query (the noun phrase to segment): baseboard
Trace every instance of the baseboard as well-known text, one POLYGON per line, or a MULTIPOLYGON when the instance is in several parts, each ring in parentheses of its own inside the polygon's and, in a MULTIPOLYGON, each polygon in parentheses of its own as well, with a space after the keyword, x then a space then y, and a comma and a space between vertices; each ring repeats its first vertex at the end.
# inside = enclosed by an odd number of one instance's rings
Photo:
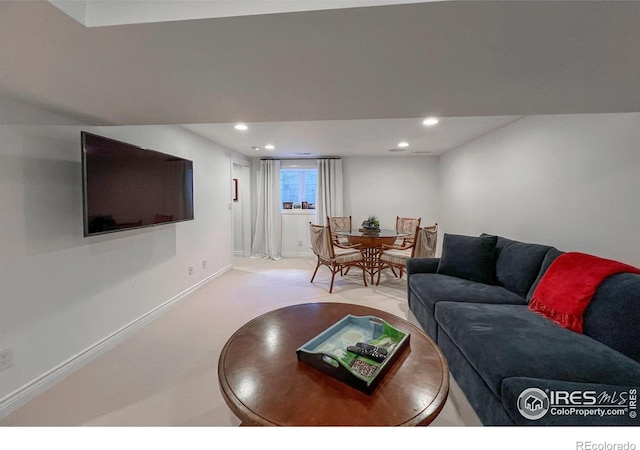
POLYGON ((314 257, 314 254, 311 252, 282 252, 282 257, 298 257, 303 258, 310 257, 314 257))
POLYGON ((7 416, 75 371, 123 341, 148 324, 152 322, 174 306, 183 300, 190 294, 212 280, 217 278, 233 268, 229 265, 204 279, 135 320, 81 352, 65 361, 59 365, 0 400, 0 419, 7 416))

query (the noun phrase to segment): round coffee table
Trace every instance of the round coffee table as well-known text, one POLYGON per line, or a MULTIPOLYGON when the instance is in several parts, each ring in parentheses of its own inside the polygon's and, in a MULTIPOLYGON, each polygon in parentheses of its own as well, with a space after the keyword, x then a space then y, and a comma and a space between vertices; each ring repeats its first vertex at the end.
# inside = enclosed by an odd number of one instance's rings
POLYGON ((339 426, 343 425, 364 426, 427 425, 437 416, 443 407, 449 391, 449 373, 446 361, 436 344, 419 329, 403 319, 376 309, 344 303, 311 303, 291 306, 269 312, 254 319, 235 332, 226 343, 219 358, 218 371, 220 389, 227 404, 244 425, 312 426, 319 425, 339 426), (398 329, 411 333, 409 347, 403 352, 371 394, 364 393, 298 360, 296 350, 308 341, 347 315, 379 317, 398 329))

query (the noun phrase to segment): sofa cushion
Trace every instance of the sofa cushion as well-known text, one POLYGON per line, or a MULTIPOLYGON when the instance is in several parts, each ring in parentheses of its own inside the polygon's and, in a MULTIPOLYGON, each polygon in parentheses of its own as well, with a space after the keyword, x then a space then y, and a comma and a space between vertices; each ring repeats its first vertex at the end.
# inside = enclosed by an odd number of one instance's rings
POLYGON ((610 277, 603 281, 595 293, 583 315, 583 333, 607 345, 640 363, 640 274, 622 273, 610 277))
POLYGON ((442 253, 437 271, 438 274, 453 276, 472 281, 488 284, 494 282, 495 268, 495 256, 497 236, 469 236, 449 234, 444 233, 442 253))
POLYGON ((500 398, 494 395, 485 382, 458 349, 445 333, 440 333, 437 344, 446 358, 451 376, 461 390, 476 414, 484 425, 502 426, 507 425, 514 425, 513 421, 502 406, 502 402, 500 398))
MULTIPOLYGON (((552 247, 544 245, 521 242, 498 236, 496 246, 496 251, 495 274, 496 284, 500 285, 524 298, 526 296, 539 273, 542 264, 546 254, 552 247)), ((488 236, 486 233, 481 236, 488 236)))
POLYGON ((429 273, 418 273, 411 276, 408 281, 410 290, 414 292, 429 309, 433 312, 434 310, 433 305, 441 301, 447 301, 473 303, 516 304, 521 305, 525 305, 525 300, 512 292, 499 286, 483 284, 452 276, 429 273))
POLYGON ((551 248, 545 255, 541 266, 538 274, 528 293, 526 298, 527 302, 530 302, 534 292, 539 283, 543 276, 546 271, 555 260, 559 256, 563 254, 564 252, 554 248, 551 248))
POLYGON ((492 303, 503 304, 514 304, 525 305, 525 300, 519 296, 499 286, 483 284, 450 276, 431 273, 415 273, 408 278, 408 287, 409 307, 430 337, 437 341, 438 333, 438 327, 434 319, 435 305, 439 302, 444 301, 492 303))
POLYGON ((439 327, 439 334, 446 333, 496 396, 501 399, 501 382, 508 377, 526 377, 561 380, 585 383, 589 382, 616 385, 635 385, 640 378, 640 366, 635 361, 588 336, 570 331, 530 311, 526 305, 501 305, 440 302, 435 309, 435 318, 439 327))

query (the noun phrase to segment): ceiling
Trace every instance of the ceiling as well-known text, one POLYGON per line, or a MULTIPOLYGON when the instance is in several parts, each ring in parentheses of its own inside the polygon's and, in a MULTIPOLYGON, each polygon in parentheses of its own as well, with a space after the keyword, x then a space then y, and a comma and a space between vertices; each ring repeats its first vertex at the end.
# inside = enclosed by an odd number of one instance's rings
POLYGON ((54 2, 66 12, 47 2, 0 2, 0 90, 1 94, 49 108, 97 125, 137 125, 178 124, 220 144, 251 156, 291 157, 306 153, 316 156, 440 154, 527 115, 640 112, 640 3, 633 1, 510 1, 352 2, 300 2, 296 12, 287 1, 237 2, 245 8, 229 9, 230 2, 185 2, 178 11, 176 2, 54 2), (442 118, 436 127, 426 127, 420 122, 428 115, 442 118), (235 122, 246 122, 250 128, 243 133, 232 129, 235 122), (403 152, 390 152, 402 139, 410 144, 403 152), (267 142, 276 146, 271 152, 262 149, 267 142))
POLYGON ((349 8, 414 3, 439 0, 137 0, 133 1, 113 0, 47 0, 79 22, 88 27, 187 20, 195 19, 229 17, 318 10, 349 8))
POLYGON ((183 127, 229 148, 235 148, 251 157, 299 157, 330 156, 379 156, 402 155, 437 155, 462 145, 518 119, 512 116, 490 116, 486 117, 461 118, 457 117, 442 119, 438 125, 426 128, 422 123, 422 119, 383 119, 285 122, 262 122, 248 124, 249 129, 241 133, 229 124, 199 124, 183 125, 183 127), (408 147, 398 147, 399 142, 407 142, 408 147), (273 150, 265 149, 268 144, 276 146, 273 150), (259 151, 252 148, 259 147, 259 151))

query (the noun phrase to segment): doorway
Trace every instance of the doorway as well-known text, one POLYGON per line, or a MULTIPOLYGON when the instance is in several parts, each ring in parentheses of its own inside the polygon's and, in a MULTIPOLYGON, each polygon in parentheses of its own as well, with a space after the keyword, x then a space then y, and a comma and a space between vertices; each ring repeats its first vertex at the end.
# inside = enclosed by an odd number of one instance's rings
POLYGON ((250 257, 251 247, 251 228, 250 207, 251 203, 250 188, 250 167, 234 162, 232 168, 233 187, 232 185, 234 199, 232 203, 234 251, 234 256, 250 257))

